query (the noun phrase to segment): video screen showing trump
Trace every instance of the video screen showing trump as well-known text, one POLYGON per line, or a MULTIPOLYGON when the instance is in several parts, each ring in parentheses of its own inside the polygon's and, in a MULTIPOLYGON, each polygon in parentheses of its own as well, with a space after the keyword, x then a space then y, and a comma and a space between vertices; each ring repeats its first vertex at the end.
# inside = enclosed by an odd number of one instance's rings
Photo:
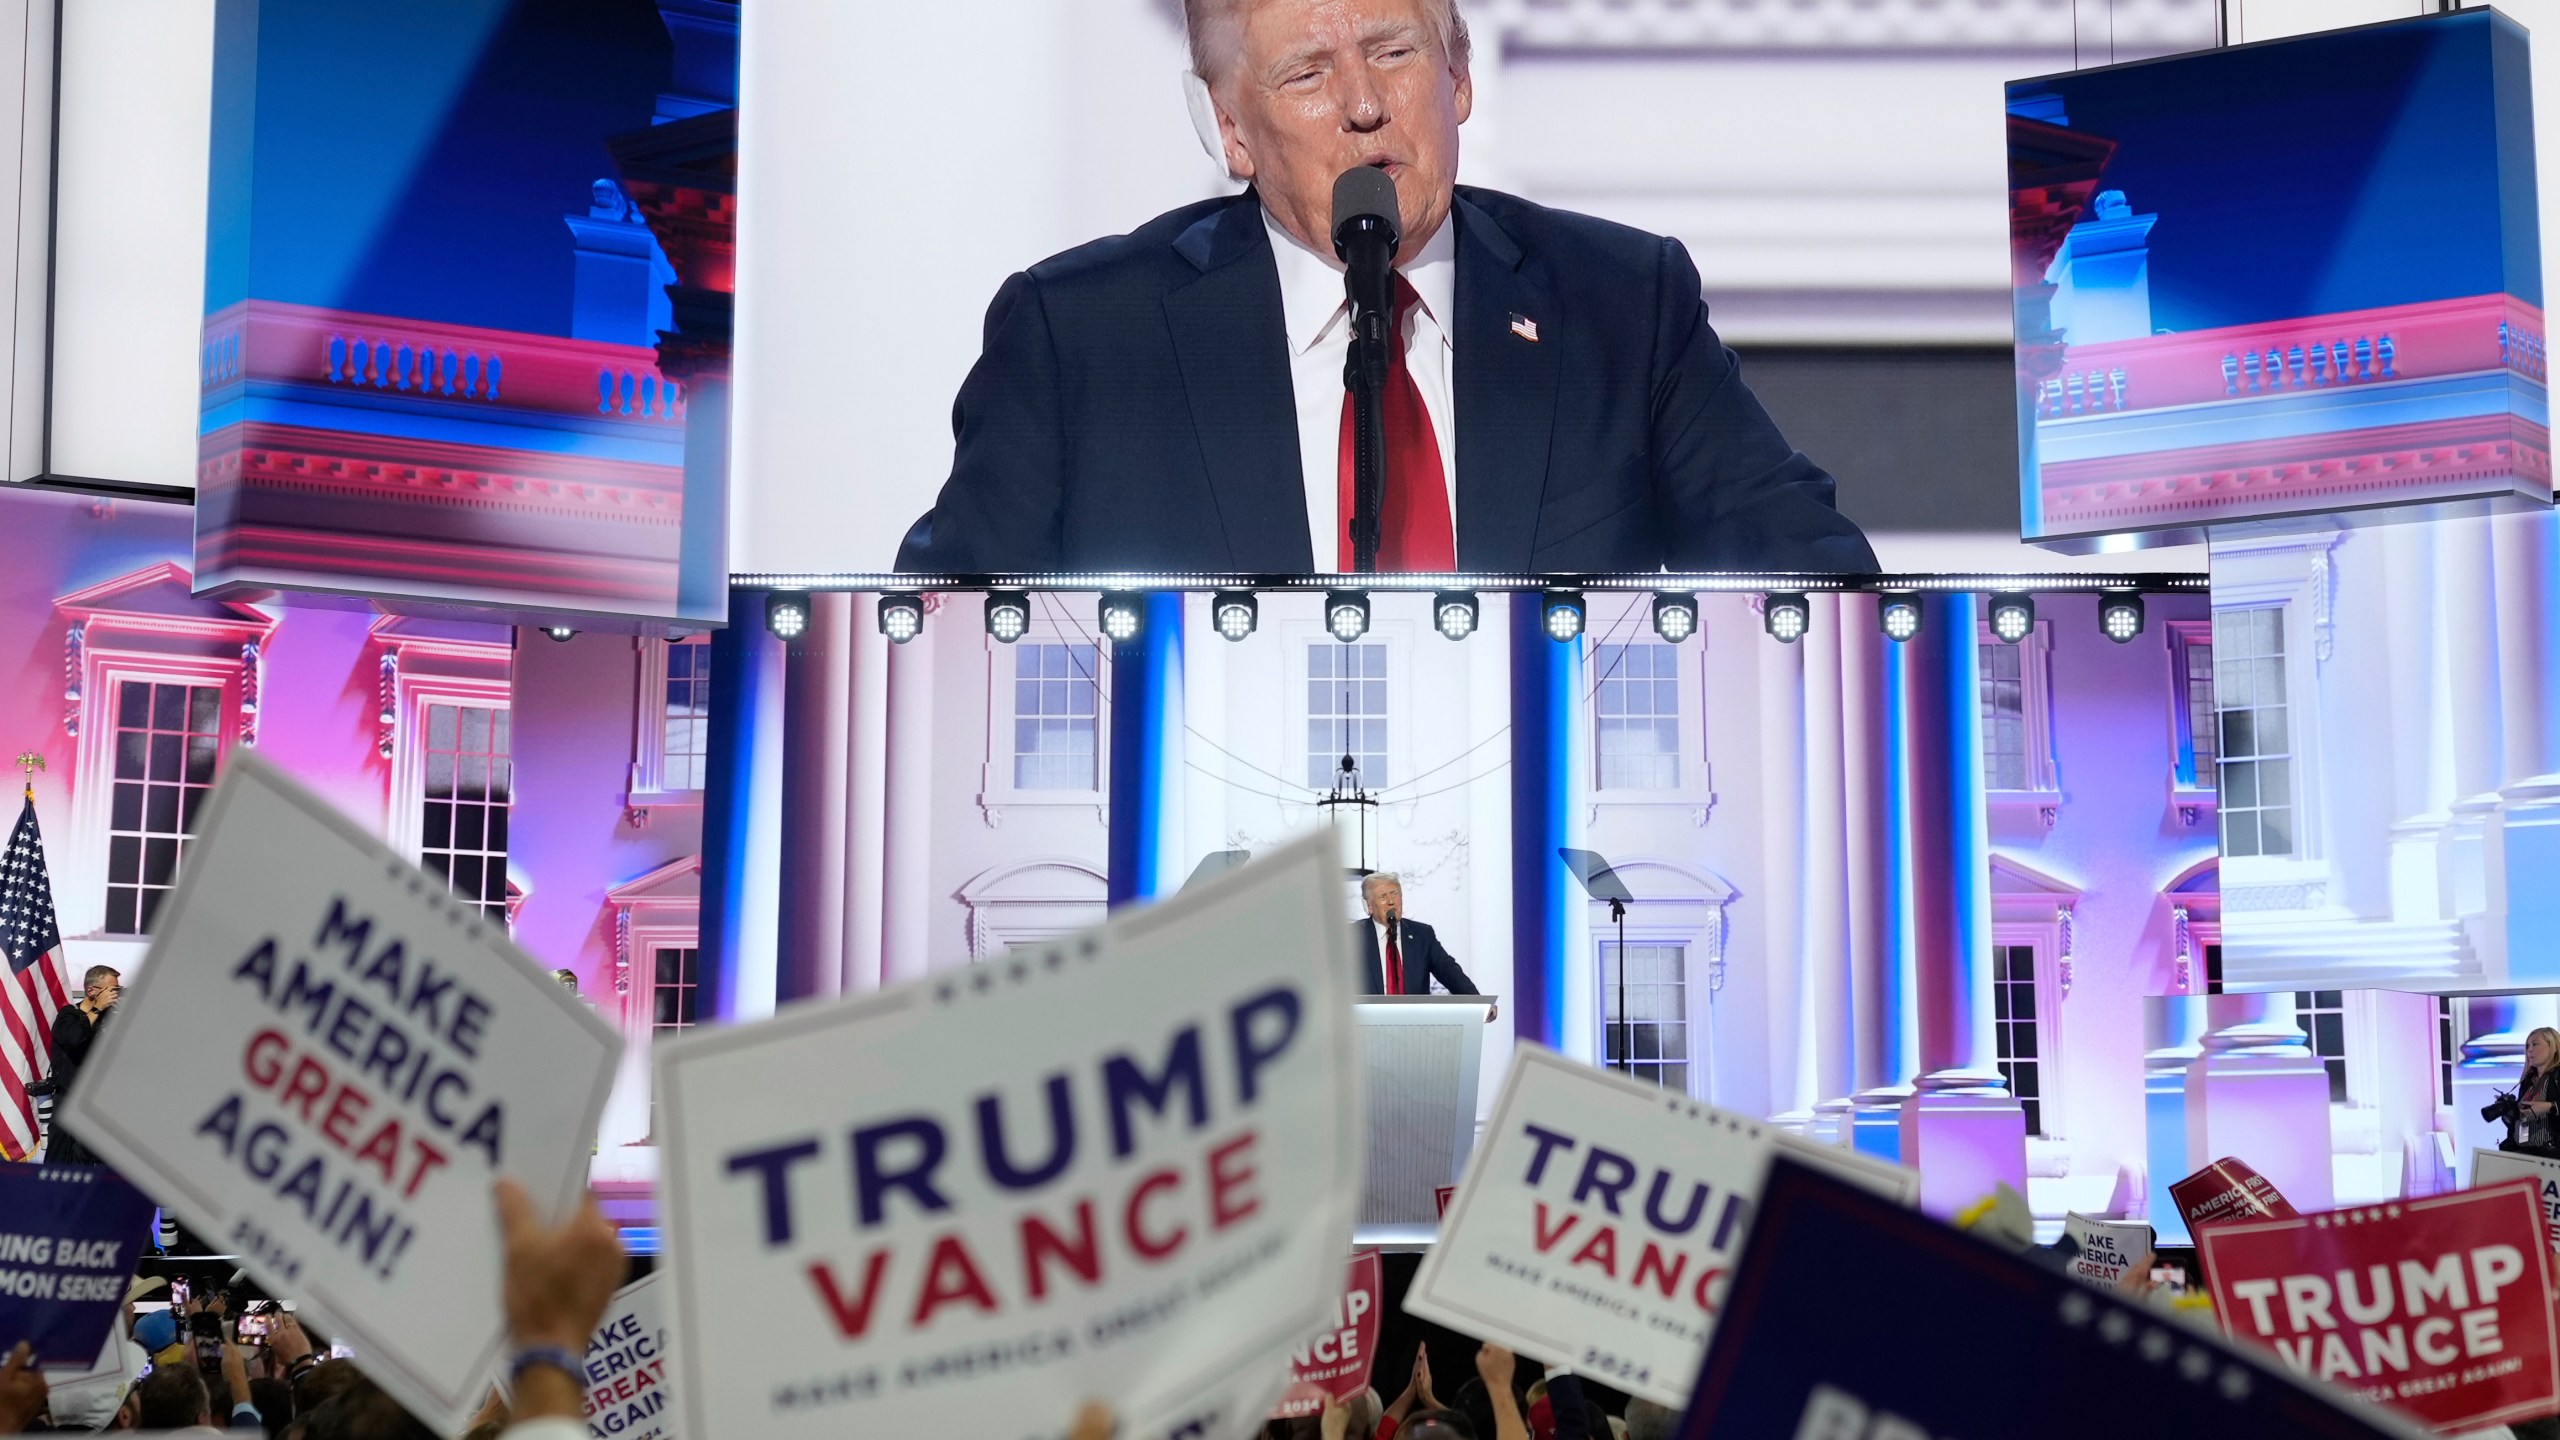
POLYGON ((1461 182, 1462 128, 1476 106, 1468 24, 1458 7, 1233 6, 1194 0, 1185 7, 1191 115, 1227 182, 1224 192, 1019 268, 986 304, 983 347, 953 403, 949 479, 896 547, 897 570, 942 575, 1106 570, 1627 572, 1662 568, 1869 572, 1876 558, 1858 529, 1835 510, 1833 478, 1781 435, 1709 322, 1699 272, 1681 241, 1461 182))

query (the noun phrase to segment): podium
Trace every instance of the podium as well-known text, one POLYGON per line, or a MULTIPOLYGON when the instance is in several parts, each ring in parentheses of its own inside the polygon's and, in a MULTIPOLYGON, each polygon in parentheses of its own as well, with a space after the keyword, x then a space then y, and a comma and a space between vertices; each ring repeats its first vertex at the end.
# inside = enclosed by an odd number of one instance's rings
POLYGON ((1438 1188, 1455 1185, 1473 1150, 1479 1075, 1487 1011, 1498 996, 1436 995, 1366 996, 1356 1004, 1368 1125, 1361 1202, 1353 1240, 1357 1247, 1412 1250, 1429 1246, 1438 1233, 1438 1188))

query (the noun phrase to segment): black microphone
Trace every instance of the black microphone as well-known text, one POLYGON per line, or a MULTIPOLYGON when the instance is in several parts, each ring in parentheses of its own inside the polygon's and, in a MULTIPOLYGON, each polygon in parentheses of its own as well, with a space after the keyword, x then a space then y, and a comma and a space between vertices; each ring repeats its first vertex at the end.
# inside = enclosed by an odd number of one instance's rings
POLYGON ((1383 392, 1389 368, 1393 301, 1393 259, 1401 238, 1400 209, 1394 182, 1383 169, 1363 165, 1338 175, 1333 196, 1333 235, 1337 255, 1346 265, 1345 281, 1352 321, 1344 376, 1354 416, 1354 507, 1349 520, 1355 571, 1375 570, 1386 467, 1383 427, 1383 392))
MULTIPOLYGON (((1365 273, 1376 278, 1384 295, 1385 275, 1401 238, 1400 206, 1394 181, 1382 168, 1364 165, 1346 170, 1335 180, 1332 231, 1337 256, 1349 266, 1355 282, 1365 273)), ((1362 297, 1355 291, 1352 297, 1356 306, 1362 297)))

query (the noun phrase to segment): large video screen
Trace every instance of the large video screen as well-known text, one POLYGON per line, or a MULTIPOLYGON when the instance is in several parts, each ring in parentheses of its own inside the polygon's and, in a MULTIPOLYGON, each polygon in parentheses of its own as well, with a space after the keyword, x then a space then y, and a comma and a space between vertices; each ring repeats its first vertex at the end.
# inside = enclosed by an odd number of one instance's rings
POLYGON ((2114 533, 2194 540, 2203 526, 2432 502, 2548 503, 2550 492, 2546 357, 2525 34, 2503 15, 2475 10, 2010 83, 2007 98, 2024 538, 2078 550, 2114 533))
POLYGON ((2225 910, 2215 980, 2228 991, 2379 985, 2448 993, 2560 986, 2560 910, 2551 880, 2560 873, 2560 664, 2555 664, 2555 567, 2560 565, 2560 517, 2546 511, 2283 535, 2218 536, 2211 550, 2225 910))
MULTIPOLYGON (((1649 593, 1585 591, 1569 616, 1538 594, 1479 593, 1463 625, 1432 592, 1373 592, 1350 621, 1322 591, 1111 597, 1087 591, 771 594, 773 631, 741 619, 720 644, 774 652, 749 679, 781 754, 744 808, 779 807, 770 864, 715 883, 777 896, 783 996, 847 992, 985 962, 1097 921, 1115 900, 1163 894, 1318 825, 1338 828, 1348 863, 1399 877, 1404 910, 1502 1010, 1482 1073, 1491 1087, 1515 1032, 1698 1098, 1887 1155, 1903 1145, 1898 1108, 1914 1087, 1958 1091, 2014 1128, 2001 1175, 2051 1210, 2105 1211, 2142 1160, 2142 997, 2207 964, 2218 914, 2207 597, 2191 587, 2172 593, 1705 594, 1676 619, 1649 593)), ((1343 920, 1362 914, 1358 881, 1344 878, 1343 920)))
POLYGON ((411 8, 276 0, 220 8, 215 41, 214 118, 202 343, 197 583, 224 595, 284 589, 657 620, 717 618, 726 604, 726 398, 735 219, 738 6, 718 2, 661 7, 636 0, 482 0, 411 8))

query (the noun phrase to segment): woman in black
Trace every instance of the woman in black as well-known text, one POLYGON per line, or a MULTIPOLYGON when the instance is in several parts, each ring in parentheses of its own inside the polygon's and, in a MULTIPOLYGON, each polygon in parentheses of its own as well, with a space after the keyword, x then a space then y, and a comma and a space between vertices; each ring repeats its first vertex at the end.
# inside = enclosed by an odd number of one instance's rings
POLYGON ((58 1117, 106 1015, 120 998, 120 973, 111 966, 92 966, 84 977, 84 993, 79 1001, 61 1007, 51 1026, 52 1066, 56 1117, 46 1152, 49 1163, 99 1165, 98 1157, 63 1128, 58 1117))
POLYGON ((2555 1143, 2555 1133, 2560 1131, 2560 1029, 2539 1026, 2528 1034, 2525 1063, 2516 1094, 2518 1112, 2512 1127, 2512 1148, 2533 1154, 2560 1155, 2560 1143, 2555 1143))

